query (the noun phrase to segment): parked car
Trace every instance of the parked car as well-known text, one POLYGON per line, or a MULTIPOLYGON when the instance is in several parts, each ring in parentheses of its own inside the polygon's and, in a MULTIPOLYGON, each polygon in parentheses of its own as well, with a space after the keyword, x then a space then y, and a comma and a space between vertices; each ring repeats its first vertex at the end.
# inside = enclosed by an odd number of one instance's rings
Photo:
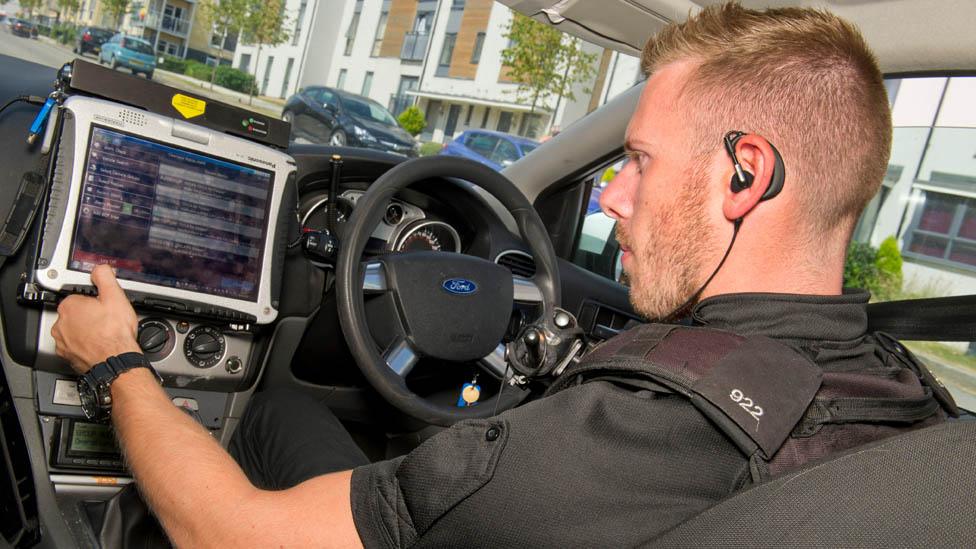
POLYGON ((403 129, 390 112, 380 104, 366 97, 336 89, 316 86, 305 88, 290 97, 283 108, 282 119, 292 124, 291 140, 300 139, 314 143, 326 143, 336 146, 347 146, 373 149, 410 157, 417 157, 418 145, 411 135, 403 129))
POLYGON ((151 43, 143 39, 124 35, 120 33, 102 44, 98 59, 100 63, 107 63, 114 69, 121 67, 129 68, 133 74, 143 73, 147 79, 151 79, 156 65, 156 58, 151 43))
POLYGON ((73 49, 74 53, 81 55, 87 53, 91 53, 97 56, 99 54, 104 43, 112 38, 114 31, 107 29, 86 26, 79 28, 75 45, 73 49))
POLYGON ((467 130, 447 144, 439 154, 468 158, 482 163, 500 171, 526 155, 540 145, 538 142, 529 139, 494 131, 482 130, 467 130))
POLYGON ((36 25, 28 21, 17 19, 11 19, 10 28, 11 33, 18 36, 29 38, 36 38, 38 34, 38 30, 36 25))

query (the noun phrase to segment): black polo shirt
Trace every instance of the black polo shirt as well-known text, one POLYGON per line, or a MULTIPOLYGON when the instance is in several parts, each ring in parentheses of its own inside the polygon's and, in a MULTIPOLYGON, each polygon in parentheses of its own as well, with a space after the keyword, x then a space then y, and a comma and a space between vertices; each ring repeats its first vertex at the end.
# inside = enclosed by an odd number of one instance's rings
MULTIPOLYGON (((607 381, 590 381, 485 420, 464 421, 428 440, 409 455, 355 469, 352 478, 352 510, 357 529, 365 547, 588 547, 631 546, 655 536, 702 511, 752 482, 747 458, 684 397, 667 391, 635 391, 607 381)), ((894 366, 884 360, 885 353, 866 334, 868 293, 860 292, 836 296, 805 296, 774 294, 733 294, 706 299, 693 310, 693 323, 745 335, 765 335, 805 353, 823 370, 866 371, 889 376, 894 366)))

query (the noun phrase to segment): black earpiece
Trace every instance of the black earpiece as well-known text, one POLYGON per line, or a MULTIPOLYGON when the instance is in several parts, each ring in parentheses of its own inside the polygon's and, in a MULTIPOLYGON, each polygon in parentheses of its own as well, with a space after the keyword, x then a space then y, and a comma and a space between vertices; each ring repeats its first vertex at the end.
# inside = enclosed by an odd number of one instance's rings
MULTIPOLYGON (((723 142, 727 152, 732 160, 735 171, 730 183, 731 192, 737 193, 751 186, 754 180, 754 175, 747 171, 743 170, 735 154, 735 145, 745 134, 739 131, 730 131, 725 135, 723 142)), ((774 156, 774 167, 769 187, 760 199, 762 201, 775 197, 782 189, 785 178, 785 167, 779 151, 770 143, 774 156)))

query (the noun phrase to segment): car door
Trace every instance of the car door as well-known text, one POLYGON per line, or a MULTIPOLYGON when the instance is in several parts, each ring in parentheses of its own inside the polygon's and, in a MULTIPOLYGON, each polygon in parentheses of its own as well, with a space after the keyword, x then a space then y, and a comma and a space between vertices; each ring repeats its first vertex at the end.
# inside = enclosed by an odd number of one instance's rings
POLYGON ((490 159, 498 143, 499 138, 493 135, 482 133, 471 133, 467 138, 464 144, 465 156, 472 159, 487 165, 495 169, 500 169, 499 165, 495 163, 490 159))
POLYGON ((311 106, 311 116, 307 130, 312 141, 316 143, 328 143, 338 124, 337 118, 339 109, 339 99, 335 93, 327 89, 319 89, 318 100, 313 102, 311 106))
POLYGON ((325 105, 331 98, 334 102, 334 94, 323 88, 311 88, 300 93, 301 101, 296 104, 293 122, 293 134, 297 137, 319 144, 326 143, 331 135, 331 128, 334 124, 329 121, 331 117, 325 105))
POLYGON ((503 168, 507 167, 519 159, 520 155, 518 149, 512 142, 507 139, 501 138, 494 149, 489 158, 495 163, 503 168))
POLYGON ((99 60, 101 61, 108 62, 113 54, 118 42, 120 38, 117 34, 116 36, 114 36, 108 41, 103 45, 102 50, 99 55, 99 60))

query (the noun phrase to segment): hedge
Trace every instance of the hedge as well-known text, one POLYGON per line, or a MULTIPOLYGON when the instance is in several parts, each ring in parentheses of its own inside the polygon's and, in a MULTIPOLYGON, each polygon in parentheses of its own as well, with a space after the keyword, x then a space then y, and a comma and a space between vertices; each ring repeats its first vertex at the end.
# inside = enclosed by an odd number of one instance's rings
POLYGON ((198 61, 188 60, 184 72, 187 76, 209 82, 212 75, 213 67, 207 65, 199 62, 198 61))
POLYGON ((158 68, 168 71, 180 74, 185 74, 187 67, 187 61, 173 56, 164 55, 162 63, 158 65, 158 68))
POLYGON ((434 142, 427 142, 429 143, 424 143, 420 146, 419 151, 419 156, 429 156, 438 154, 442 150, 444 146, 443 144, 434 142))
POLYGON ((866 289, 872 293, 874 299, 884 301, 897 298, 902 290, 903 275, 902 270, 903 261, 895 237, 890 236, 882 242, 878 249, 862 242, 852 242, 848 250, 844 268, 844 286, 866 289))
POLYGON ((215 83, 220 86, 243 93, 252 93, 256 94, 258 92, 254 76, 238 69, 228 66, 222 66, 216 67, 216 72, 215 83))

